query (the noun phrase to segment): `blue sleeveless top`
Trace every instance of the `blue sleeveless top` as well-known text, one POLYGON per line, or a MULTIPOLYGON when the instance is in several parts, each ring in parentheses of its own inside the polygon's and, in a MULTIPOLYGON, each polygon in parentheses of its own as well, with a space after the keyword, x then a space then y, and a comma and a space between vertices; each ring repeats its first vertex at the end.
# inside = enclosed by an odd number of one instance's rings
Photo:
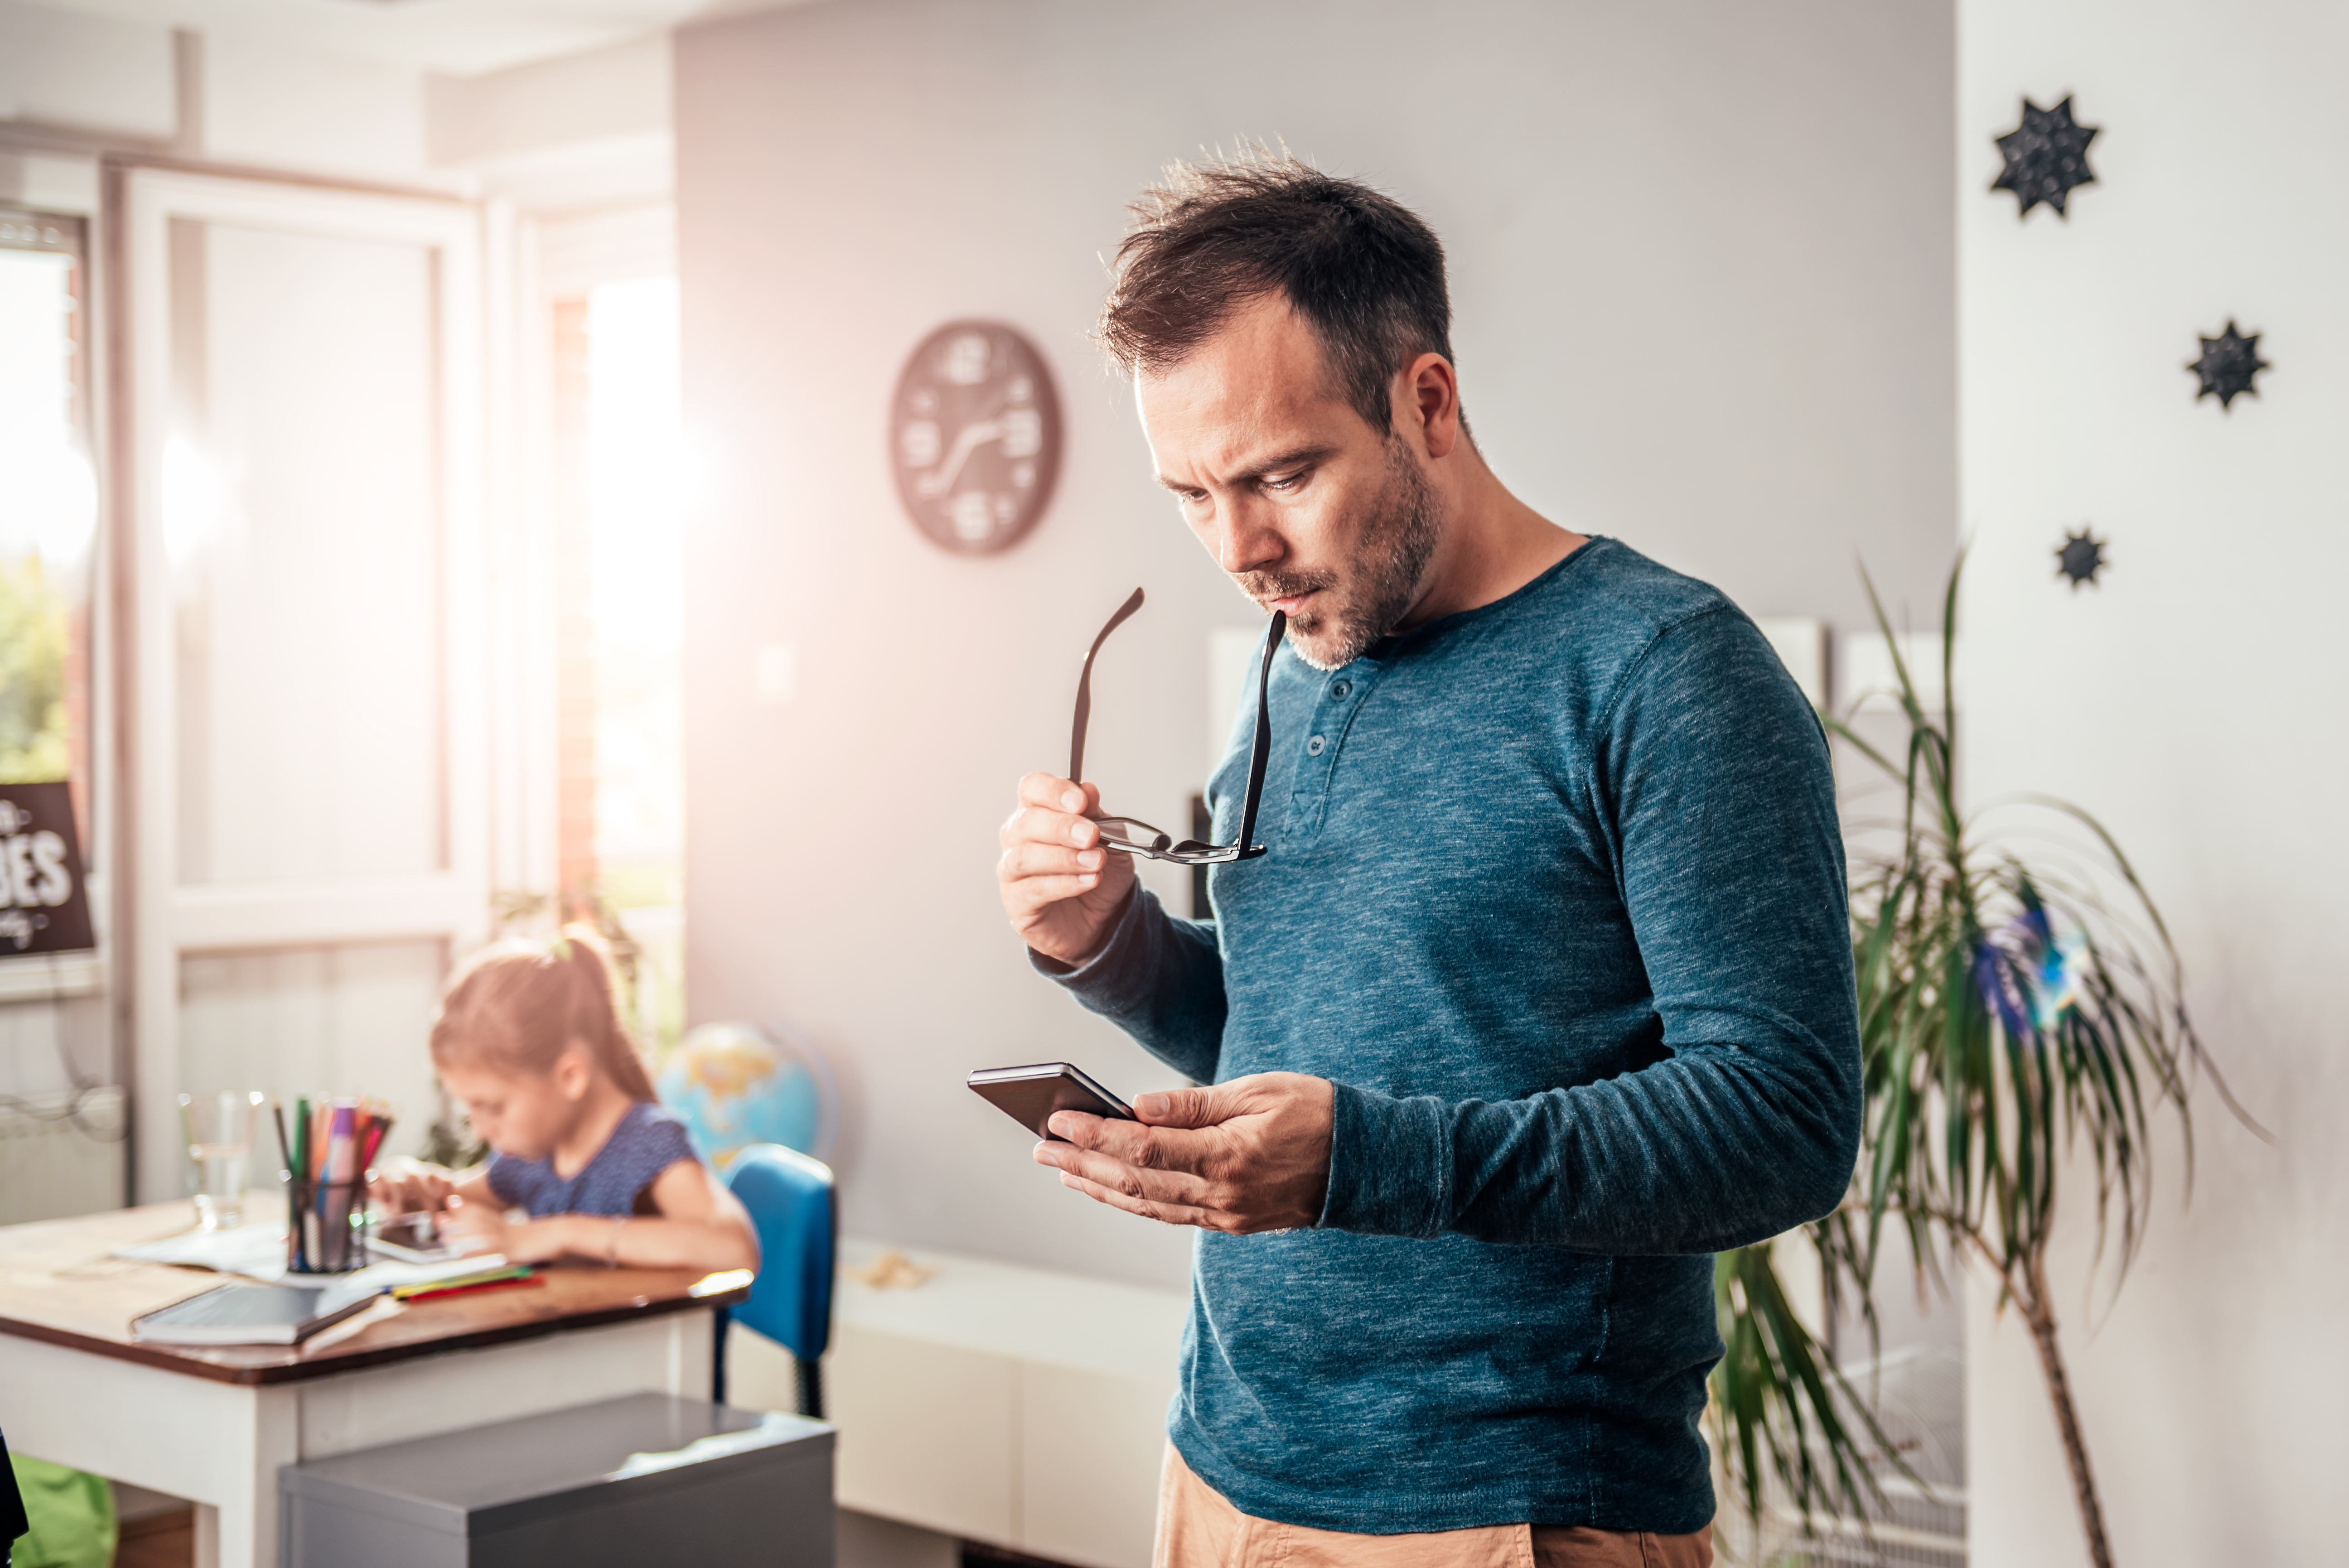
POLYGON ((534 1219, 565 1212, 621 1216, 635 1212, 636 1199, 671 1164, 698 1158, 681 1119, 657 1101, 639 1101, 631 1106, 605 1144, 574 1176, 565 1181, 554 1171, 553 1159, 526 1160, 498 1152, 492 1155, 486 1176, 492 1191, 507 1207, 521 1206, 534 1219))

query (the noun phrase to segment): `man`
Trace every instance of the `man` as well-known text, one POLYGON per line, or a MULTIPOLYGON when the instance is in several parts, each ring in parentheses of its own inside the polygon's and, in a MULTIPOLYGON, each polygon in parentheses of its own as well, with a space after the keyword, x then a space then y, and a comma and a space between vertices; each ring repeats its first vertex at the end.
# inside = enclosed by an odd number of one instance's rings
MULTIPOLYGON (((1699 1420, 1716 1337, 1710 1256, 1825 1214, 1846 1191, 1859 1137, 1859 1063, 1840 841, 1822 731, 1759 631, 1716 590, 1538 516, 1501 485, 1468 435, 1452 358, 1442 248, 1423 222, 1366 186, 1263 155, 1175 173, 1136 211, 1100 335, 1133 380, 1160 484, 1240 590, 1290 620, 1270 676, 1272 748, 1257 833, 1268 854, 1213 870, 1211 922, 1172 917, 1099 839, 1096 787, 1040 773, 1023 779, 998 869, 1004 905, 1039 967, 1202 1088, 1139 1097, 1137 1125, 1061 1112, 1034 1157, 1097 1201, 1202 1233, 1161 1503, 1161 1563, 1705 1564, 1713 1502, 1699 1420)), ((1209 792, 1219 840, 1234 833, 1256 713, 1247 703, 1209 792)))

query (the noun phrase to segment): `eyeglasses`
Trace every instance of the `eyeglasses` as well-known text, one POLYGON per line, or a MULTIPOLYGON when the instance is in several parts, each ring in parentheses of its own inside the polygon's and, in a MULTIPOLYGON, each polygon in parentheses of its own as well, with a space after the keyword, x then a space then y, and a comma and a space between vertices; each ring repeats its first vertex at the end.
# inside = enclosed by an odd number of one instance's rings
MULTIPOLYGON (((1260 662, 1256 727, 1238 837, 1232 844, 1216 846, 1187 839, 1176 843, 1169 834, 1134 819, 1112 816, 1096 820, 1103 847, 1129 854, 1193 866, 1238 861, 1266 855, 1267 846, 1252 843, 1266 763, 1269 750, 1268 672, 1285 631, 1287 614, 1277 611, 1272 617, 1260 662)), ((1098 633, 1084 658, 1075 707, 1069 779, 1081 785, 1083 755, 1090 709, 1090 676, 1095 657, 1111 633, 1140 609, 1145 598, 1139 586, 1098 633)))

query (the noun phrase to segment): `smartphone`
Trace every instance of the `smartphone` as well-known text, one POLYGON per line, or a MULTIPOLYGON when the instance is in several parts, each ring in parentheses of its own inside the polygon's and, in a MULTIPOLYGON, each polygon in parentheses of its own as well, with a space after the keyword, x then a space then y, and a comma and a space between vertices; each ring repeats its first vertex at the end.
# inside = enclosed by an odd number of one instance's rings
POLYGON ((411 1263, 435 1262, 460 1255, 439 1233, 434 1213, 416 1212, 388 1219, 380 1223, 369 1236, 368 1246, 373 1252, 399 1262, 411 1263))
POLYGON ((1052 1141, 1062 1141, 1048 1130, 1049 1118, 1059 1109, 1073 1109, 1112 1119, 1136 1119, 1128 1106, 1071 1063, 1059 1062, 977 1070, 968 1076, 968 1086, 1039 1137, 1052 1141))

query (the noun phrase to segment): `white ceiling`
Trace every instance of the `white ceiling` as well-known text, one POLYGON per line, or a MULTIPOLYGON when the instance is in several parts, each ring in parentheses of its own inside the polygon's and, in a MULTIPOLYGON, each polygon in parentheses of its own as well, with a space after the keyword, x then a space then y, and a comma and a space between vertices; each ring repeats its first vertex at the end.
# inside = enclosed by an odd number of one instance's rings
POLYGON ((263 36, 289 47, 459 76, 473 75, 616 43, 700 16, 801 4, 808 0, 36 0, 48 6, 199 32, 230 31, 263 36))

